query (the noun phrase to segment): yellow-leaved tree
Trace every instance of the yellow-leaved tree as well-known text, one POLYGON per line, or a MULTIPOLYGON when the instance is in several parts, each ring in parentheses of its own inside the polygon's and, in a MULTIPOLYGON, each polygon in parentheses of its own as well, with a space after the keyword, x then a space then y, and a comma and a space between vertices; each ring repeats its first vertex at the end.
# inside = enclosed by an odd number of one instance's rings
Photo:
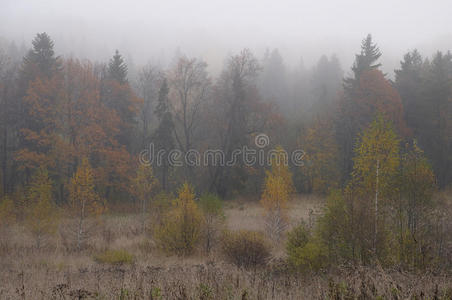
POLYGON ((27 198, 26 217, 25 224, 35 238, 37 248, 41 247, 44 238, 49 235, 54 234, 57 228, 59 219, 58 211, 53 199, 52 188, 52 182, 49 177, 47 170, 43 168, 39 168, 33 176, 27 192, 27 198))
POLYGON ((392 191, 391 184, 398 169, 399 163, 399 141, 397 136, 390 121, 386 120, 382 114, 378 114, 374 120, 366 130, 360 135, 360 142, 355 151, 356 155, 354 159, 353 182, 361 189, 360 193, 364 199, 373 199, 373 214, 374 218, 373 231, 373 251, 377 254, 377 242, 379 223, 379 204, 380 198, 388 198, 392 191))
POLYGON ((143 232, 145 229, 145 223, 147 207, 147 203, 155 192, 159 186, 159 182, 154 175, 153 170, 151 166, 147 166, 141 163, 133 180, 133 189, 132 193, 133 193, 140 203, 140 208, 142 228, 143 232))
POLYGON ((89 230, 92 226, 88 228, 87 223, 89 217, 96 217, 102 214, 105 210, 105 203, 96 191, 95 187, 93 171, 87 158, 83 158, 81 163, 74 174, 70 182, 69 188, 70 194, 70 212, 76 220, 75 232, 77 249, 80 250, 84 242, 89 234, 89 230))
POLYGON ((278 146, 271 160, 271 171, 267 171, 263 192, 260 201, 265 211, 266 230, 271 239, 275 241, 278 241, 287 225, 288 218, 287 213, 288 202, 295 190, 293 185, 292 176, 288 166, 288 159, 287 154, 282 147, 278 146))
POLYGON ((193 189, 188 183, 184 183, 182 187, 179 189, 178 198, 174 200, 172 208, 168 213, 160 226, 156 231, 156 239, 161 248, 168 252, 180 255, 187 255, 191 253, 200 240, 202 220, 202 214, 195 201, 195 195, 193 189))

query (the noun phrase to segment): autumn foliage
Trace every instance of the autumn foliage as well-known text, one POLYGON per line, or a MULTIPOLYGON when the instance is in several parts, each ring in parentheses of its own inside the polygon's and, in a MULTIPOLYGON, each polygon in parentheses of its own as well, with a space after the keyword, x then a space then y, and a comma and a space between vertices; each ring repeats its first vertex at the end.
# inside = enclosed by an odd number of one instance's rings
POLYGON ((161 225, 157 230, 155 234, 157 240, 160 246, 166 251, 170 253, 175 253, 181 255, 187 255, 192 253, 200 240, 201 234, 202 215, 200 210, 195 202, 195 195, 193 189, 188 183, 184 183, 179 190, 178 196, 174 201, 171 209, 167 214, 161 225))
POLYGON ((288 168, 288 160, 282 147, 277 147, 275 153, 277 154, 272 159, 271 171, 268 171, 265 181, 264 189, 260 201, 265 210, 266 228, 268 235, 274 240, 278 240, 282 235, 283 231, 287 225, 287 211, 290 198, 294 191, 291 172, 288 168))

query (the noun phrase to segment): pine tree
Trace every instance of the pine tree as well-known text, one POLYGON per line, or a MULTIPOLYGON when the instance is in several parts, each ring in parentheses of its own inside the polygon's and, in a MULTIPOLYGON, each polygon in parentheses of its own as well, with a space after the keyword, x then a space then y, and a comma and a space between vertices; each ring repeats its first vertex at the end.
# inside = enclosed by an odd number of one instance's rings
POLYGON ((422 112, 423 108, 423 100, 424 74, 424 66, 422 57, 417 50, 415 50, 404 55, 404 59, 400 62, 401 66, 399 70, 395 70, 395 85, 401 97, 404 111, 404 117, 409 128, 413 130, 414 135, 417 136, 422 129, 422 122, 423 116, 422 112))
POLYGON ((359 80, 361 75, 366 71, 374 69, 378 69, 381 65, 380 63, 376 63, 380 57, 381 53, 377 45, 373 43, 371 34, 368 34, 366 38, 362 40, 361 48, 361 52, 355 56, 355 61, 352 67, 353 77, 346 78, 344 84, 345 89, 350 91, 355 85, 359 80))
POLYGON ((123 84, 127 83, 127 73, 128 69, 121 55, 120 55, 118 50, 116 50, 114 55, 112 59, 110 59, 108 67, 108 75, 109 79, 114 80, 115 80, 121 84, 123 84))
POLYGON ((134 130, 137 120, 138 107, 142 104, 142 99, 137 97, 131 88, 127 80, 127 67, 122 57, 116 49, 115 54, 109 63, 105 80, 102 81, 102 89, 101 94, 102 100, 109 108, 114 110, 120 119, 120 124, 119 128, 118 141, 130 151, 132 150, 133 138, 135 134, 134 130))
POLYGON ((154 142, 156 154, 157 152, 162 151, 161 161, 157 162, 156 169, 160 173, 162 188, 166 191, 168 184, 168 175, 170 167, 168 160, 168 154, 174 147, 174 141, 173 136, 174 126, 173 122, 172 115, 169 109, 168 96, 169 90, 166 78, 164 79, 159 91, 158 103, 155 110, 155 114, 158 118, 159 122, 158 126, 154 134, 154 142))
POLYGON ((352 160, 353 154, 353 147, 358 134, 371 123, 375 115, 382 112, 389 120, 393 122, 398 134, 405 136, 409 133, 403 118, 403 111, 402 102, 398 93, 389 80, 386 79, 384 74, 378 69, 381 64, 375 63, 381 55, 377 46, 372 43, 370 34, 364 41, 363 39, 361 54, 357 55, 355 63, 352 69, 354 76, 345 79, 344 86, 344 92, 339 101, 339 111, 336 121, 336 135, 339 148, 341 168, 342 170, 342 184, 346 183, 353 168, 352 160))
POLYGON ((427 155, 432 161, 432 165, 438 180, 439 187, 443 188, 452 182, 452 100, 452 53, 449 52, 445 54, 438 52, 433 58, 426 74, 423 97, 423 103, 417 114, 421 114, 421 124, 418 137, 419 143, 425 151, 427 155))
POLYGON ((57 71, 61 70, 61 63, 59 57, 56 57, 54 51, 54 43, 48 34, 44 32, 45 33, 38 33, 32 42, 33 47, 27 54, 24 58, 22 70, 23 73, 22 76, 27 82, 34 79, 39 76, 45 76, 49 78, 53 76, 57 71))
POLYGON ((18 82, 18 103, 15 110, 17 121, 16 127, 17 129, 18 144, 15 152, 16 160, 19 161, 19 168, 26 171, 24 181, 28 182, 32 169, 41 166, 51 171, 51 166, 56 157, 50 160, 49 154, 58 137, 58 127, 61 125, 58 113, 61 108, 62 100, 61 89, 62 85, 61 62, 58 56, 56 57, 53 49, 54 43, 46 33, 39 33, 32 42, 33 47, 24 58, 18 82))

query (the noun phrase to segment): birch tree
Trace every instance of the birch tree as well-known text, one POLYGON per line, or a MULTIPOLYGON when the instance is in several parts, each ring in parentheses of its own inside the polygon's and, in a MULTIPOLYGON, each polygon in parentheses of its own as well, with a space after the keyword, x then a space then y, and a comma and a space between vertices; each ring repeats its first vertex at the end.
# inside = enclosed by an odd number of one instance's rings
POLYGON ((76 241, 77 249, 80 250, 85 240, 88 236, 88 229, 87 222, 89 217, 94 217, 100 215, 104 210, 104 204, 95 189, 94 178, 94 173, 87 159, 83 158, 81 164, 77 169, 71 180, 69 188, 70 192, 70 209, 77 221, 76 228, 76 241))
POLYGON ((383 115, 379 114, 365 131, 361 135, 360 142, 355 151, 353 178, 358 181, 364 190, 364 194, 373 194, 374 220, 373 245, 374 254, 377 250, 378 221, 379 215, 379 202, 381 196, 385 197, 389 191, 390 184, 397 170, 399 163, 399 141, 391 123, 385 119, 383 115))

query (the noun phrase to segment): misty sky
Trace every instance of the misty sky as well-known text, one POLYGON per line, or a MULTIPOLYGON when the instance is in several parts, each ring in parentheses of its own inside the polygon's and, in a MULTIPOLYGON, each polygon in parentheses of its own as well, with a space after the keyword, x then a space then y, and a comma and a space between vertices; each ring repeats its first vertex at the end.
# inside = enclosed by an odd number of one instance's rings
POLYGON ((116 48, 138 65, 150 62, 165 64, 169 62, 179 48, 182 53, 206 59, 214 72, 220 68, 226 56, 245 47, 252 49, 260 58, 265 48, 278 48, 283 56, 289 69, 300 63, 300 57, 308 68, 323 54, 337 54, 346 72, 354 58, 353 54, 358 52, 361 39, 368 33, 372 33, 383 54, 382 61, 386 72, 391 73, 405 52, 417 47, 422 54, 430 56, 437 49, 443 50, 452 49, 452 2, 444 0, 422 1, 415 0, 389 1, 367 1, 349 0, 343 1, 247 0, 190 0, 141 1, 83 0, 0 0, 0 37, 15 41, 19 45, 23 42, 28 47, 33 36, 38 32, 47 31, 55 41, 58 54, 71 55, 98 60, 107 60, 116 48))

